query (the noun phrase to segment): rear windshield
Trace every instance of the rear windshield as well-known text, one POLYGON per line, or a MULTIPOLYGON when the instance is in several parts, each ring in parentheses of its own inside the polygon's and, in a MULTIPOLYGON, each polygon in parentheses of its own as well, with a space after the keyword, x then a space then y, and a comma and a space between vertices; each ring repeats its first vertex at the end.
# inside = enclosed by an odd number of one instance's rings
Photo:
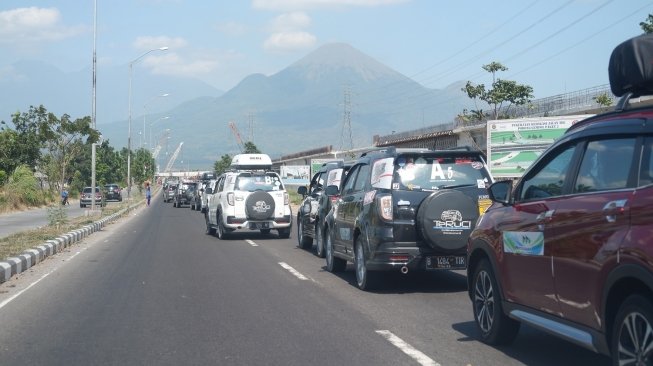
POLYGON ((433 190, 470 186, 481 188, 486 188, 491 182, 481 157, 475 156, 462 156, 436 157, 413 155, 403 155, 396 158, 389 158, 377 160, 373 165, 372 182, 373 187, 401 190, 435 191, 433 190))
MULTIPOLYGON (((83 193, 90 193, 92 192, 92 188, 90 187, 86 187, 83 189, 83 193)), ((99 188, 96 188, 95 193, 100 192, 99 188)))
POLYGON ((250 191, 250 192, 258 190, 269 191, 274 191, 283 190, 284 188, 280 179, 279 176, 274 173, 258 174, 242 173, 236 178, 235 189, 243 191, 250 191))

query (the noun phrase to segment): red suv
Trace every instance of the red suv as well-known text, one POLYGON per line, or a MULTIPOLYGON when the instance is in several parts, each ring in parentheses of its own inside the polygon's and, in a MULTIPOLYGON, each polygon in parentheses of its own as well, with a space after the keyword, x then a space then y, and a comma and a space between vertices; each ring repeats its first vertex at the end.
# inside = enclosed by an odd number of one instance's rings
POLYGON ((653 35, 634 38, 617 47, 611 56, 609 70, 612 92, 618 96, 623 96, 613 112, 598 115, 575 124, 537 160, 518 182, 504 181, 495 183, 488 188, 492 205, 479 220, 468 241, 468 282, 475 320, 483 341, 490 344, 507 344, 514 339, 522 322, 597 352, 611 356, 616 365, 651 365, 653 357, 653 106, 636 107, 628 103, 631 98, 653 93, 653 35))

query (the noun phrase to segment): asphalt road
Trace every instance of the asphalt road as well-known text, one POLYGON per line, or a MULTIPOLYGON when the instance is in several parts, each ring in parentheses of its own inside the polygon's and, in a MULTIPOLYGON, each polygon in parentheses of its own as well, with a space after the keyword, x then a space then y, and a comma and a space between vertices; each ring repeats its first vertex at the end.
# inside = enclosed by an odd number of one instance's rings
POLYGON ((463 272, 442 272, 402 275, 395 273, 384 276, 385 284, 378 292, 367 293, 356 289, 352 267, 338 276, 325 271, 324 261, 308 251, 297 248, 295 234, 288 240, 279 239, 273 234, 266 238, 255 232, 242 232, 225 241, 206 235, 203 216, 199 212, 166 204, 156 195, 151 207, 144 207, 28 271, 17 278, 0 285, 0 364, 6 365, 415 365, 609 365, 608 359, 525 326, 511 347, 493 348, 478 342, 463 272))
MULTIPOLYGON (((49 224, 47 207, 42 208, 33 208, 26 210, 0 214, 0 237, 5 237, 18 232, 39 228, 49 224)), ((69 218, 73 218, 85 215, 85 211, 90 210, 89 205, 85 208, 80 208, 78 199, 70 201, 70 205, 65 206, 69 218)), ((115 204, 115 201, 108 201, 107 205, 115 204)))

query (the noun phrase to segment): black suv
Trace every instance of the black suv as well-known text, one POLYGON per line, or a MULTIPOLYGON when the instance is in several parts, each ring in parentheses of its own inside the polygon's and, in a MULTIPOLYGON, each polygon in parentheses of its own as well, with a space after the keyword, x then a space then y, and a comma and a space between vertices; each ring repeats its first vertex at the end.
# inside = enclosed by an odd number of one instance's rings
POLYGON ((173 201, 173 207, 180 208, 183 204, 190 205, 195 190, 197 186, 197 182, 183 182, 178 185, 174 194, 173 201))
POLYGON ((377 277, 375 271, 399 270, 404 274, 411 270, 466 269, 466 242, 480 213, 490 204, 486 188, 492 183, 492 178, 487 169, 482 153, 468 148, 451 150, 401 149, 389 147, 368 152, 361 155, 342 182, 341 189, 333 185, 326 187, 327 196, 338 196, 333 208, 327 217, 326 230, 326 258, 327 270, 333 272, 345 270, 347 260, 355 263, 357 286, 363 290, 372 288, 377 277))
POLYGON ((340 186, 340 181, 352 165, 351 163, 346 164, 342 161, 325 162, 320 169, 316 172, 311 180, 309 187, 299 186, 297 192, 303 196, 303 200, 299 208, 297 217, 298 229, 298 243, 300 248, 307 249, 311 248, 314 240, 316 243, 316 253, 320 258, 325 258, 324 235, 325 219, 332 206, 332 199, 327 196, 324 192, 326 186, 331 185, 340 186))
POLYGON ((105 200, 110 201, 108 200, 113 200, 122 201, 121 189, 120 189, 119 185, 115 184, 108 184, 104 186, 105 192, 105 200))

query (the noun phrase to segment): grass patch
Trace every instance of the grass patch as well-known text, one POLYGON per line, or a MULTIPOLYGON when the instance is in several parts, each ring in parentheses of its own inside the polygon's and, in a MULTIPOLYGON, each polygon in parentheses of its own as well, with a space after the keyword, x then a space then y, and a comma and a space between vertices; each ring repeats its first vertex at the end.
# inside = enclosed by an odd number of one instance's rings
POLYGON ((16 256, 24 252, 25 250, 35 248, 36 246, 44 244, 47 240, 51 240, 56 238, 71 231, 79 229, 94 222, 102 217, 110 215, 128 207, 128 202, 121 202, 117 204, 104 207, 101 211, 101 216, 82 216, 67 219, 65 223, 59 222, 59 225, 51 225, 36 229, 16 233, 0 239, 0 259, 5 259, 9 257, 16 256))

